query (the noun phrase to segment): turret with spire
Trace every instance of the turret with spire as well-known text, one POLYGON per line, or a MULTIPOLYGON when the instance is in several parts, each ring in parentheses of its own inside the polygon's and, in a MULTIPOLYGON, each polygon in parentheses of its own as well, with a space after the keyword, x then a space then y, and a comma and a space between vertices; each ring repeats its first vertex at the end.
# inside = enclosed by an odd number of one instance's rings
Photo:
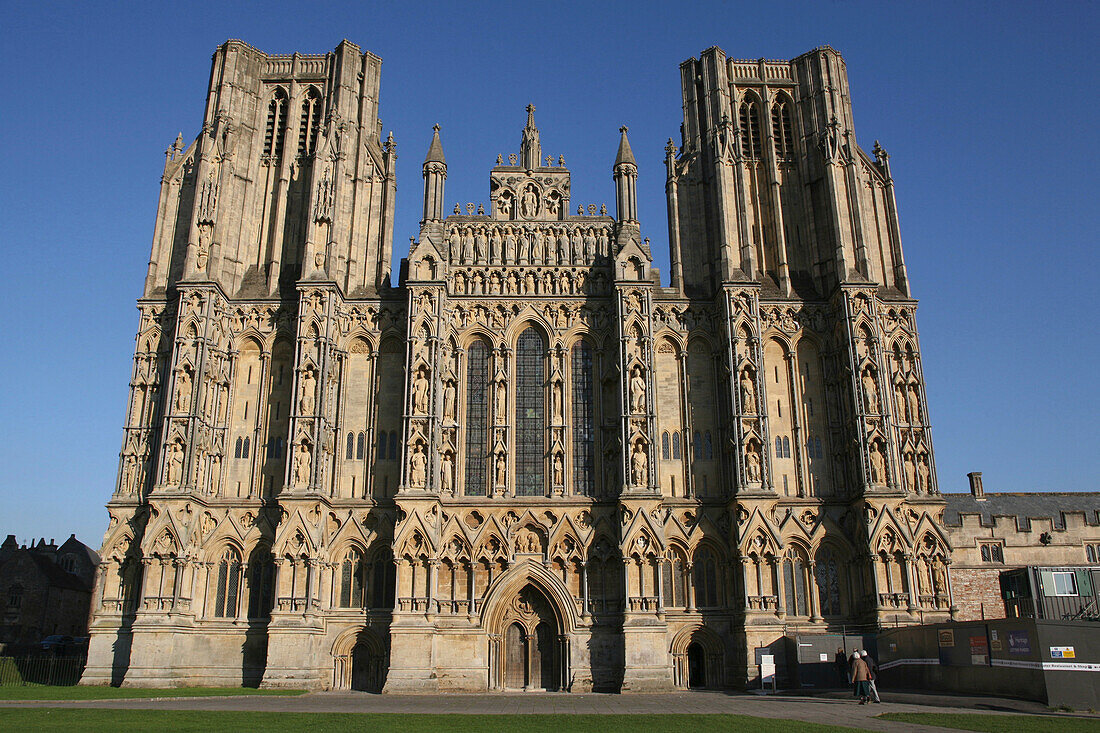
POLYGON ((444 219, 444 184, 447 174, 447 167, 439 134, 440 126, 436 123, 433 127, 433 137, 423 167, 424 189, 424 208, 423 217, 424 221, 444 219))
POLYGON ((535 107, 532 103, 526 106, 527 116, 527 122, 522 134, 520 154, 521 165, 527 170, 534 170, 540 166, 541 148, 538 129, 535 125, 534 118, 535 107))
POLYGON ((621 138, 613 169, 616 190, 617 218, 622 222, 637 222, 637 196, 636 192, 637 166, 627 136, 628 127, 624 126, 620 128, 621 138))

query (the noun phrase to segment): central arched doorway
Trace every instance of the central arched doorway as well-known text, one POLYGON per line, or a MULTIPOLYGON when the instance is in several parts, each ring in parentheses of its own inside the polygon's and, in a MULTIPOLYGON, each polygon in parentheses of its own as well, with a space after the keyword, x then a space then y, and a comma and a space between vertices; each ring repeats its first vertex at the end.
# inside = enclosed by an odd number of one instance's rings
POLYGON ((380 693, 384 685, 388 667, 388 659, 387 646, 379 635, 370 629, 360 627, 347 630, 339 635, 333 647, 334 667, 333 689, 348 689, 376 693, 380 693))
POLYGON ((688 673, 688 683, 690 688, 706 688, 706 666, 705 653, 701 645, 697 642, 692 642, 687 649, 688 673))
POLYGON ((511 604, 505 621, 506 625, 503 635, 502 676, 505 689, 539 690, 556 691, 562 687, 562 662, 563 638, 556 615, 549 601, 541 591, 529 584, 518 593, 511 604))

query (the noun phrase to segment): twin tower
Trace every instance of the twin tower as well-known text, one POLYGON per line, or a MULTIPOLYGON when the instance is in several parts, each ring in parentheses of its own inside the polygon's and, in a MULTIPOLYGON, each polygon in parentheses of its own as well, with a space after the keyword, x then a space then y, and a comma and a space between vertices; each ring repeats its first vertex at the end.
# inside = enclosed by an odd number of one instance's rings
POLYGON ((488 202, 447 213, 443 204, 447 166, 437 127, 424 162, 424 219, 394 285, 391 270, 396 152, 378 117, 380 59, 344 40, 331 54, 275 56, 231 40, 215 52, 202 131, 169 147, 140 315, 127 418, 97 590, 86 683, 254 685, 408 692, 446 690, 629 690, 743 686, 755 675, 754 650, 803 634, 951 616, 950 544, 943 532, 915 318, 902 252, 888 155, 876 144, 870 156, 856 144, 844 61, 826 46, 789 61, 741 61, 713 48, 681 64, 682 140, 665 148, 671 281, 661 281, 636 212, 637 165, 624 128, 614 165, 615 207, 574 206, 564 159, 544 158, 531 106, 519 149, 491 167, 488 202))

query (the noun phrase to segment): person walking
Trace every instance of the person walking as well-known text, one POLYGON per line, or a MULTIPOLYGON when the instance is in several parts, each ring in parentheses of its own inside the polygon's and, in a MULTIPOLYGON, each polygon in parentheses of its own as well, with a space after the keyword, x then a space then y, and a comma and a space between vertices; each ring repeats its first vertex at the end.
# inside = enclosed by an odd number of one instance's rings
POLYGON ((881 701, 876 682, 879 669, 876 661, 870 656, 866 650, 860 650, 860 658, 866 663, 869 671, 869 688, 872 700, 876 703, 881 703, 881 701))
POLYGON ((852 660, 851 665, 855 696, 859 698, 859 704, 862 705, 866 704, 870 698, 870 689, 869 685, 870 671, 866 663, 860 655, 858 651, 852 654, 852 660))
POLYGON ((845 679, 847 684, 851 685, 851 678, 849 665, 847 656, 843 648, 838 648, 834 660, 836 671, 839 677, 845 679))

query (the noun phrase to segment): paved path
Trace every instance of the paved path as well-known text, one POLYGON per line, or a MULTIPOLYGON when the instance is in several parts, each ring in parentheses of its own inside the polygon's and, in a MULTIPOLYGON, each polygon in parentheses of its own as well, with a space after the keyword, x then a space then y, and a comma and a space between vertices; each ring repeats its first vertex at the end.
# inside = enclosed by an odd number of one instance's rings
POLYGON ((419 695, 374 695, 350 692, 320 692, 297 696, 249 696, 107 700, 93 701, 0 701, 0 707, 68 707, 179 710, 224 710, 282 712, 485 714, 641 714, 724 713, 850 726, 879 731, 929 731, 933 728, 875 719, 881 712, 1014 712, 1052 714, 1038 703, 1006 699, 891 692, 883 694, 884 704, 860 706, 845 692, 822 693, 814 696, 778 695, 759 696, 749 694, 695 691, 658 694, 558 694, 546 693, 419 695))

